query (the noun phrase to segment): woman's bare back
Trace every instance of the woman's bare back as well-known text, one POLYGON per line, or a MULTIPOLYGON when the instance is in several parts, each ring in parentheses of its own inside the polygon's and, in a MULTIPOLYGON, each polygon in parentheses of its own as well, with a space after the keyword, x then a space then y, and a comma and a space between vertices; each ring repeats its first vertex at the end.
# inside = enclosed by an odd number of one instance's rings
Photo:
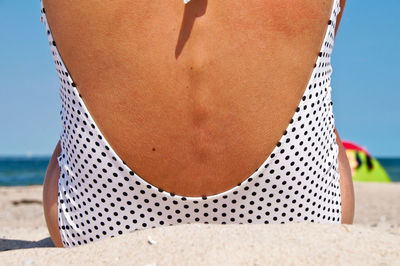
MULTIPOLYGON (((139 175, 155 186, 180 195, 195 196, 212 195, 231 188, 251 175, 269 156, 288 125, 310 78, 326 31, 333 0, 299 1, 295 0, 265 1, 246 0, 226 1, 193 0, 185 7, 181 1, 162 1, 140 2, 120 0, 109 2, 91 0, 81 1, 43 0, 49 25, 61 56, 96 124, 118 155, 139 175)), ((57 189, 60 172, 56 159, 61 150, 58 144, 49 165, 44 186, 44 208, 49 231, 56 246, 62 246, 57 219, 57 189)), ((340 188, 342 203, 342 223, 351 223, 355 211, 350 169, 338 134, 335 130, 339 147, 340 188)))
POLYGON ((124 161, 151 184, 182 195, 211 195, 231 188, 251 175, 269 155, 286 128, 298 104, 308 82, 321 47, 332 7, 332 0, 299 1, 295 0, 271 1, 242 0, 238 1, 218 1, 194 0, 184 7, 182 1, 118 1, 108 2, 91 0, 81 1, 43 0, 48 19, 57 47, 89 110, 105 137, 124 161))

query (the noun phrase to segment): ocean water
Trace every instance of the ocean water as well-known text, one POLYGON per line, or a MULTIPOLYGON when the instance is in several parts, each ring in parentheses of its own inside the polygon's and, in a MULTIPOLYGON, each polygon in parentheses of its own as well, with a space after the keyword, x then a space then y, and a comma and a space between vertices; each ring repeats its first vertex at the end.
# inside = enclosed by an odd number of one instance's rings
POLYGON ((399 182, 400 182, 400 158, 376 158, 381 164, 388 174, 392 180, 392 181, 399 182))
POLYGON ((45 174, 50 157, 0 157, 0 186, 24 186, 29 185, 42 184, 44 179, 45 174))
MULTIPOLYGON (((45 174, 50 157, 0 157, 0 186, 24 186, 29 185, 42 184, 44 179, 45 174)), ((377 158, 381 164, 385 169, 388 173, 392 180, 396 182, 400 182, 400 158, 377 158)))

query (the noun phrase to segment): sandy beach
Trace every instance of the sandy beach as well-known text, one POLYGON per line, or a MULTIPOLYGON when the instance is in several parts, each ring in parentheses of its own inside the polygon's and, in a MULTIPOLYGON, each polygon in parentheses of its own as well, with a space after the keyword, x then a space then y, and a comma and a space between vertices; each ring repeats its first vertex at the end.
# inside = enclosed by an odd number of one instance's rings
POLYGON ((48 234, 43 215, 41 198, 42 186, 18 187, 0 187, 0 264, 5 265, 139 265, 263 265, 267 264, 302 265, 308 264, 317 265, 400 265, 400 183, 385 184, 365 183, 355 183, 356 204, 355 225, 292 224, 280 225, 208 225, 198 224, 164 227, 139 231, 111 239, 99 241, 95 243, 77 248, 67 249, 54 248, 48 234))

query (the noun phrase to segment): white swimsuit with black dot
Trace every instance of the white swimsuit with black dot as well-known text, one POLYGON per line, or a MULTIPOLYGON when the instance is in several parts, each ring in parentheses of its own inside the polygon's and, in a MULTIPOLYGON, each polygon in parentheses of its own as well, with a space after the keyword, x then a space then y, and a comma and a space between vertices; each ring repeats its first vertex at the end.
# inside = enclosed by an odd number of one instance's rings
POLYGON ((331 55, 334 44, 335 25, 337 16, 340 11, 339 0, 334 0, 330 19, 326 21, 327 29, 323 44, 307 87, 291 120, 278 143, 264 163, 249 177, 239 185, 225 192, 206 197, 185 197, 166 192, 150 184, 138 175, 122 161, 103 136, 88 111, 71 77, 60 56, 48 25, 43 4, 41 18, 46 28, 49 42, 61 83, 60 94, 62 102, 61 117, 63 125, 63 131, 60 138, 62 151, 58 158, 60 169, 58 200, 58 222, 63 245, 67 247, 76 246, 142 229, 169 225, 195 223, 215 223, 219 224, 236 223, 265 223, 312 222, 341 223, 341 201, 338 166, 338 147, 336 139, 331 97, 331 55))

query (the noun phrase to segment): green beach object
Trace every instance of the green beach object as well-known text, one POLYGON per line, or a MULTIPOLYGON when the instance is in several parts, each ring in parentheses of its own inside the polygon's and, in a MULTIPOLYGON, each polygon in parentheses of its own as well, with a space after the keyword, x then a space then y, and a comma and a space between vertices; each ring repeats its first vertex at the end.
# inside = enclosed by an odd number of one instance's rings
POLYGON ((343 141, 343 144, 346 150, 346 154, 349 160, 352 171, 353 180, 363 182, 391 182, 391 178, 389 176, 386 171, 379 162, 379 161, 371 156, 366 149, 352 142, 347 141, 343 141))

